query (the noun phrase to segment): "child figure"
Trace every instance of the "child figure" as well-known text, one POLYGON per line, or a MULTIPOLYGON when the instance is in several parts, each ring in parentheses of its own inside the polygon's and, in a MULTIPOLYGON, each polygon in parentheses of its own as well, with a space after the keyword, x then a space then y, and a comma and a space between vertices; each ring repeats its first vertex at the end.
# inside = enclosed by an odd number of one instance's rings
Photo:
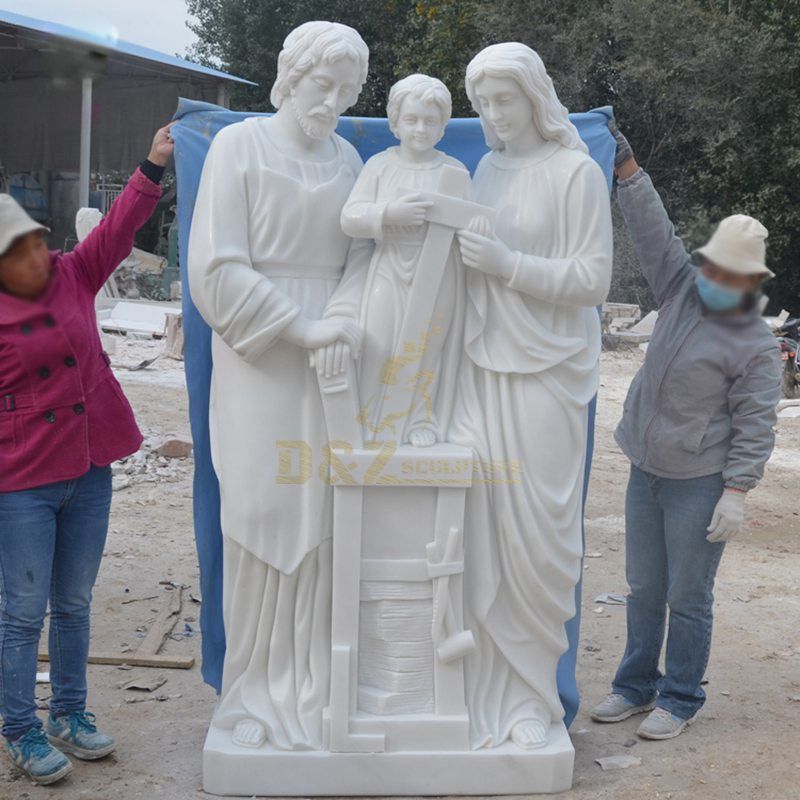
POLYGON ((466 170, 462 163, 435 149, 451 116, 452 102, 447 87, 438 79, 416 73, 396 83, 391 89, 386 109, 391 131, 401 143, 368 159, 340 216, 344 232, 354 238, 373 238, 376 243, 363 300, 361 319, 364 332, 359 370, 359 385, 365 438, 428 446, 445 439, 457 361, 462 347, 453 319, 460 318, 460 262, 451 248, 429 327, 410 342, 399 342, 412 282, 418 266, 420 253, 427 230, 426 216, 433 203, 424 195, 436 191, 440 169, 446 165, 466 170), (382 411, 384 397, 391 391, 409 391, 409 412, 399 419, 382 411), (397 372, 414 363, 413 386, 397 384, 397 372))

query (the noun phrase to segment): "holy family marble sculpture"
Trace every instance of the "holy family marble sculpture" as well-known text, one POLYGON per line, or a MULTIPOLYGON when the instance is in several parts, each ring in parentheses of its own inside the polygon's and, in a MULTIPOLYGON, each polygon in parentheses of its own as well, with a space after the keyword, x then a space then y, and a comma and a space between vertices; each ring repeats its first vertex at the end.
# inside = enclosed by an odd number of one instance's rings
POLYGON ((537 54, 522 43, 493 44, 475 56, 466 70, 466 90, 491 147, 471 180, 465 166, 436 148, 451 114, 451 93, 437 78, 413 74, 391 87, 386 115, 399 144, 362 163, 354 148, 334 132, 340 114, 355 103, 367 76, 369 49, 354 29, 333 22, 308 22, 291 32, 283 45, 271 99, 278 112, 229 126, 216 135, 206 159, 192 222, 188 264, 192 299, 214 332, 210 419, 213 462, 220 483, 224 542, 224 615, 227 643, 222 689, 203 756, 205 788, 217 794, 432 794, 558 791, 571 783, 572 755, 556 684, 556 664, 567 646, 564 624, 575 614, 574 588, 580 577, 582 498, 589 402, 597 390, 600 329, 595 306, 604 300, 611 274, 611 224, 606 182, 569 119, 537 54))

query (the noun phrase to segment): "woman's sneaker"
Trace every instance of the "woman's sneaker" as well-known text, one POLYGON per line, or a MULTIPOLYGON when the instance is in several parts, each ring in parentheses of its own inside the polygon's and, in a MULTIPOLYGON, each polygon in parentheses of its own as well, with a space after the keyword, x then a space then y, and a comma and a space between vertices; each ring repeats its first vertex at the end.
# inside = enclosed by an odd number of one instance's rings
POLYGON ((11 760, 35 783, 42 785, 51 784, 67 776, 73 769, 71 762, 64 754, 50 744, 42 728, 37 725, 16 741, 6 743, 11 760))
POLYGON ((80 712, 74 712, 63 716, 57 716, 49 715, 46 725, 46 730, 50 743, 65 753, 69 753, 82 760, 95 760, 105 757, 114 751, 115 743, 113 738, 98 731, 95 722, 95 714, 80 712))
POLYGON ((655 708, 655 701, 642 705, 636 705, 626 699, 623 695, 616 693, 611 693, 600 703, 594 707, 590 713, 590 718, 596 722, 609 723, 620 722, 634 715, 651 711, 655 708))
POLYGON ((645 739, 660 740, 673 738, 680 735, 696 718, 683 719, 662 708, 658 707, 642 722, 637 731, 637 735, 645 739))

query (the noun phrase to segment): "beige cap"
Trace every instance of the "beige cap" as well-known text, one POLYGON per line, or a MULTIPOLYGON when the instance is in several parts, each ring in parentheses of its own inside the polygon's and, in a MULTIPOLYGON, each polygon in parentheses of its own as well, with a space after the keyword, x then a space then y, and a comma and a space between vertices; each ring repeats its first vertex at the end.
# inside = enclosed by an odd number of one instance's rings
POLYGON ((767 277, 774 277, 774 273, 765 266, 767 230, 758 220, 746 215, 736 214, 723 219, 706 245, 696 250, 694 254, 702 256, 725 270, 744 275, 761 275, 767 277))
POLYGON ((16 239, 29 233, 39 230, 50 231, 47 227, 37 222, 8 194, 0 194, 0 255, 4 254, 16 239))

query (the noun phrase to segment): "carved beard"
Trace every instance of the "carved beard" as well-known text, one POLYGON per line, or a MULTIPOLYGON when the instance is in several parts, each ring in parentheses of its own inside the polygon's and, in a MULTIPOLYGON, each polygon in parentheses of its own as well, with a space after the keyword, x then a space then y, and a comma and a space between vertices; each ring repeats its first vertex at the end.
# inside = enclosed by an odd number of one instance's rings
POLYGON ((307 136, 314 139, 324 139, 330 137, 335 129, 338 119, 331 122, 324 122, 315 117, 313 113, 316 109, 312 109, 312 114, 307 114, 301 111, 298 107, 294 90, 290 92, 290 101, 300 127, 307 136))

